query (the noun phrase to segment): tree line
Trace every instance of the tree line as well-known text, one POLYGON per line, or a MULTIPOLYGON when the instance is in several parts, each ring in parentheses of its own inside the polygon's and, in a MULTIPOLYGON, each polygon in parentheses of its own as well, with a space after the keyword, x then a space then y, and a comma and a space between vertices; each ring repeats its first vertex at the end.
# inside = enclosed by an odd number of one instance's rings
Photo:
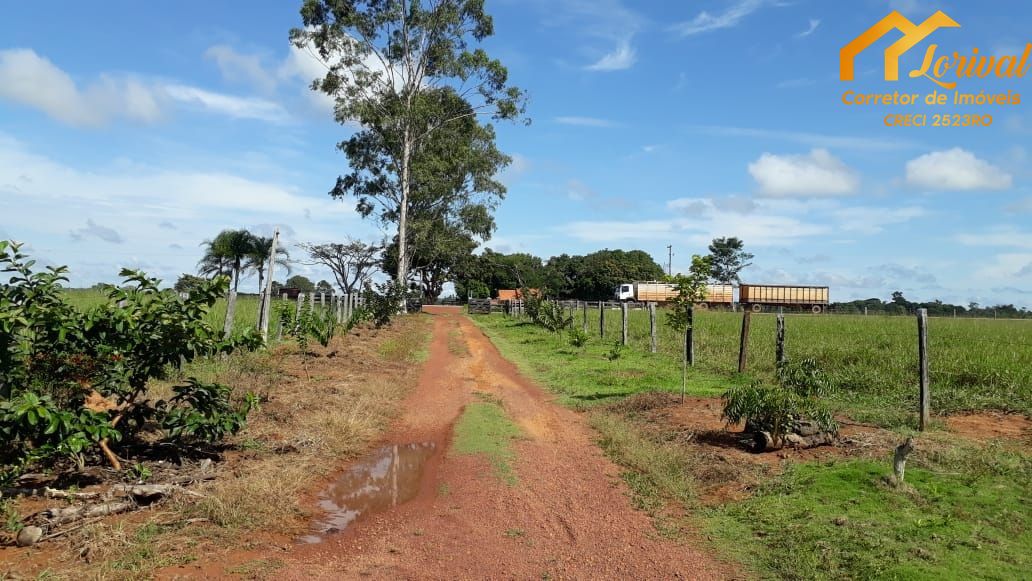
POLYGON ((915 302, 907 300, 902 291, 895 291, 888 302, 875 298, 833 303, 829 307, 839 313, 904 315, 912 314, 918 309, 927 309, 929 316, 958 316, 996 318, 1032 318, 1032 311, 1025 307, 1017 307, 1012 304, 1001 304, 990 306, 983 306, 976 302, 971 302, 966 306, 947 303, 940 300, 936 300, 928 302, 915 302))
MULTIPOLYGON (((503 254, 487 248, 479 255, 471 255, 454 267, 456 293, 459 297, 496 298, 500 289, 529 288, 543 290, 547 295, 561 299, 604 300, 612 298, 618 285, 631 282, 667 280, 671 276, 649 254, 641 250, 615 250, 605 249, 584 255, 561 254, 545 260, 527 253, 503 254)), ((714 239, 708 248, 710 253, 705 256, 706 274, 710 281, 731 284, 739 281, 739 272, 749 264, 754 255, 744 251, 744 242, 736 237, 714 239)))

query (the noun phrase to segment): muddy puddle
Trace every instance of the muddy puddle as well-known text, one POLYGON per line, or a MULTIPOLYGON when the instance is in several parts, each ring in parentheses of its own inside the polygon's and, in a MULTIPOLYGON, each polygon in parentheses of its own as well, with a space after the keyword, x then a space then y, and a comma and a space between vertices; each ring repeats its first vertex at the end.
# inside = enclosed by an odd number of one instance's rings
POLYGON ((437 445, 432 442, 383 446, 350 467, 342 476, 320 495, 318 505, 323 512, 315 521, 311 533, 300 538, 302 543, 320 543, 325 535, 342 531, 361 516, 383 512, 414 498, 419 492, 425 463, 436 451, 437 445))

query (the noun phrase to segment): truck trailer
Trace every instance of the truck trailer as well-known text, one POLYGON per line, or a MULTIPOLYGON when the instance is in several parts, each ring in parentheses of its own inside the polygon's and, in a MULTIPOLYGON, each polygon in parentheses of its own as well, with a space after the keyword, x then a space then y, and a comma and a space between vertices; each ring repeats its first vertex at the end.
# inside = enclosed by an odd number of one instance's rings
POLYGON ((739 285, 739 303, 755 312, 761 312, 765 306, 784 306, 808 308, 815 314, 823 312, 829 304, 829 288, 825 286, 771 285, 761 284, 744 284, 739 285))
MULTIPOLYGON (((649 281, 647 282, 622 283, 616 290, 616 298, 621 301, 630 301, 667 303, 672 301, 678 295, 676 285, 661 282, 649 281)), ((707 284, 705 299, 697 304, 703 307, 722 305, 730 306, 733 301, 733 285, 717 284, 707 284)))

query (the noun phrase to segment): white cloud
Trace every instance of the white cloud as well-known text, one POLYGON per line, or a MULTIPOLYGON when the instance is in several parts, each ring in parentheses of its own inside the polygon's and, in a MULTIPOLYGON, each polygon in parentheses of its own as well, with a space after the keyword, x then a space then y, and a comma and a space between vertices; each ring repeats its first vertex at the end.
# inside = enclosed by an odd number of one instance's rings
POLYGON ((580 221, 562 226, 560 230, 577 239, 593 242, 609 242, 663 240, 674 240, 694 246, 704 246, 717 236, 737 236, 759 246, 787 244, 802 238, 829 233, 831 229, 827 225, 807 222, 779 211, 775 203, 768 203, 758 212, 743 211, 741 200, 736 200, 728 207, 727 199, 715 198, 678 198, 666 203, 673 216, 664 219, 637 221, 580 221))
POLYGON ((555 118, 556 122, 561 124, 579 126, 605 128, 619 127, 620 124, 610 120, 592 117, 576 116, 560 116, 555 118))
POLYGON ((200 88, 183 85, 167 85, 164 89, 166 94, 173 100, 199 107, 207 111, 241 119, 253 119, 271 122, 284 122, 290 118, 287 112, 277 103, 264 99, 239 97, 211 92, 200 88))
POLYGON ((281 122, 288 118, 286 111, 278 104, 268 100, 227 95, 177 83, 158 81, 146 81, 131 77, 118 78, 105 74, 100 75, 93 81, 81 87, 65 72, 30 49, 0 50, 0 98, 38 109, 59 122, 78 127, 100 127, 118 118, 150 124, 161 120, 170 106, 176 103, 191 105, 203 111, 237 118, 281 122))
POLYGON ((260 56, 252 54, 243 54, 226 45, 214 45, 205 52, 205 58, 214 61, 225 79, 232 82, 241 82, 249 84, 266 93, 273 91, 277 86, 279 79, 265 67, 260 56))
POLYGON ((635 51, 631 45, 629 39, 624 39, 619 41, 613 51, 603 56, 596 62, 584 68, 587 70, 605 72, 629 69, 634 65, 637 59, 635 51))
POLYGON ((70 76, 47 59, 28 49, 11 49, 0 51, 0 98, 34 108, 63 123, 75 126, 95 127, 103 125, 112 119, 120 117, 147 123, 156 121, 162 116, 154 91, 133 78, 118 79, 104 74, 87 86, 80 88, 70 76))
POLYGON ((582 201, 597 197, 598 194, 588 186, 579 180, 572 179, 567 182, 566 187, 567 195, 571 200, 582 201))
POLYGON ((908 222, 913 219, 925 216, 926 212, 923 208, 915 206, 909 206, 898 208, 852 206, 834 210, 831 214, 836 219, 839 230, 867 234, 876 234, 882 232, 885 226, 908 222))
POLYGON ((683 37, 690 36, 720 29, 735 27, 744 19, 759 9, 765 4, 765 0, 737 0, 723 12, 716 14, 703 11, 690 20, 675 24, 670 28, 683 37))
POLYGON ((796 34, 796 38, 803 38, 808 36, 814 33, 821 23, 821 20, 817 19, 810 19, 808 24, 808 28, 800 33, 796 34))
POLYGON ((500 173, 499 179, 504 183, 508 185, 514 183, 531 170, 532 166, 531 160, 525 156, 518 153, 511 153, 510 156, 512 160, 510 164, 500 173))
POLYGON ((1032 249, 1032 231, 1022 231, 1013 227, 1006 226, 979 233, 961 233, 954 236, 957 241, 967 246, 982 246, 1005 247, 1025 249, 1032 249))
POLYGON ((759 186, 761 194, 773 197, 823 197, 848 195, 854 193, 859 183, 856 173, 824 149, 814 149, 807 155, 778 155, 767 153, 762 154, 758 160, 749 164, 748 170, 759 186))
POLYGON ((85 227, 80 228, 70 231, 71 237, 75 240, 80 241, 88 237, 94 237, 103 241, 115 244, 122 244, 124 240, 117 230, 104 226, 95 223, 92 219, 88 219, 85 227))
POLYGON ((771 139, 792 142, 814 147, 863 150, 885 151, 914 148, 918 144, 904 139, 892 139, 831 135, 791 131, 785 131, 729 126, 694 126, 689 129, 697 133, 729 137, 739 137, 753 139, 771 139))
POLYGON ((92 162, 88 168, 79 168, 31 151, 21 144, 0 134, 0 184, 16 181, 25 176, 16 195, 0 188, 0 206, 5 214, 20 216, 17 222, 3 224, 16 237, 32 241, 58 263, 72 266, 73 284, 90 284, 99 280, 112 281, 119 267, 139 259, 153 262, 155 275, 167 279, 182 272, 192 272, 199 256, 198 244, 224 228, 269 224, 293 223, 298 229, 298 239, 308 241, 334 240, 344 231, 361 233, 374 227, 361 224, 351 204, 333 200, 321 191, 308 195, 289 182, 283 183, 268 179, 251 179, 230 173, 186 168, 145 166, 124 161, 92 162), (81 239, 73 244, 68 243, 69 233, 81 239), (312 221, 302 219, 306 209, 311 211, 312 221), (170 245, 179 244, 184 250, 176 252, 170 245), (161 224, 175 225, 174 231, 161 224))
POLYGON ((1032 281, 1032 253, 1002 253, 993 257, 992 261, 985 264, 974 273, 974 277, 993 281, 1014 281, 1018 279, 1032 281))
POLYGON ((976 157, 971 153, 959 147, 948 150, 930 152, 906 163, 906 181, 908 185, 925 189, 961 191, 976 190, 998 190, 1011 188, 1012 176, 1001 169, 976 157))

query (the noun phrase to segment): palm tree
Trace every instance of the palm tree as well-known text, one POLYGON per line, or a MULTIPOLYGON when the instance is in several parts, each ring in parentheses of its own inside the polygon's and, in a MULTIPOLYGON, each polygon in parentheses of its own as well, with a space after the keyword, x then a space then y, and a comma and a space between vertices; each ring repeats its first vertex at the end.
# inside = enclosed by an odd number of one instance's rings
MULTIPOLYGON (((270 237, 254 236, 253 239, 253 245, 252 250, 247 257, 244 263, 243 269, 254 271, 258 276, 258 291, 260 295, 264 289, 263 283, 264 279, 264 272, 268 265, 268 260, 272 245, 273 239, 270 237)), ((284 247, 280 246, 276 248, 276 264, 285 268, 288 275, 290 271, 289 253, 284 247)))
POLYGON ((229 229, 221 231, 213 240, 202 243, 206 248, 204 255, 197 265, 200 273, 208 275, 217 275, 228 274, 232 277, 234 293, 238 290, 240 276, 244 268, 244 263, 253 252, 255 245, 255 236, 245 229, 229 229))

